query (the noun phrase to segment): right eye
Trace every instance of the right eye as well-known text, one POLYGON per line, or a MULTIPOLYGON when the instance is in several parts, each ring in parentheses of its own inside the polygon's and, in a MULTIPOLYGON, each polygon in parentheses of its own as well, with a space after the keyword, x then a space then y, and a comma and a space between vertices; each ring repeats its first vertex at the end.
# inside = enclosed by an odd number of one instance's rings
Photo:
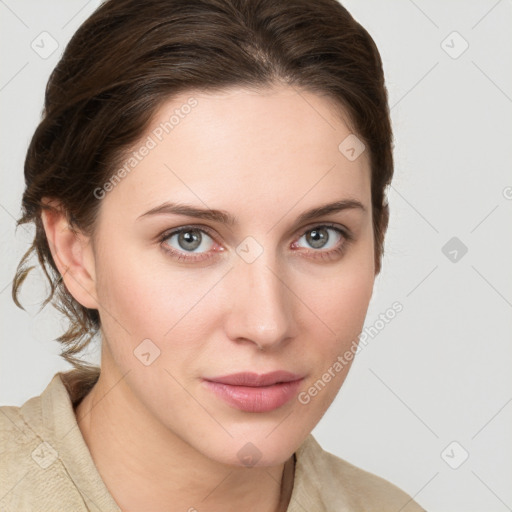
MULTIPOLYGON (((217 244, 204 228, 200 228, 192 226, 184 226, 164 233, 161 237, 160 241, 163 249, 173 257, 181 261, 203 261, 213 256, 207 254, 217 244), (192 256, 197 253, 199 256, 192 256)), ((224 249, 218 247, 217 252, 224 249)))

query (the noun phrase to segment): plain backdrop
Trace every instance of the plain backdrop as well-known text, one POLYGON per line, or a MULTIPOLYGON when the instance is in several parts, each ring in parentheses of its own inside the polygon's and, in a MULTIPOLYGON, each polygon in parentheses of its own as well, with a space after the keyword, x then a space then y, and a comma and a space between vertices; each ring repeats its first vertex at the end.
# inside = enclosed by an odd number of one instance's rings
MULTIPOLYGON (((500 512, 512 509, 512 334, 512 230, 512 23, 511 0, 414 0, 350 0, 343 3, 374 38, 384 61, 395 137, 395 178, 389 193, 391 214, 382 273, 378 278, 365 325, 378 331, 360 352, 339 395, 313 433, 325 449, 402 487, 429 511, 500 512), (398 300, 404 309, 382 328, 377 319, 398 300)), ((25 1, 4 0, 0 2, 1 195, 0 202, 1 264, 0 268, 1 332, 0 355, 0 404, 21 405, 27 398, 41 393, 55 372, 70 368, 60 357, 55 338, 66 324, 50 306, 38 313, 38 304, 45 295, 45 284, 37 271, 29 280, 22 296, 28 312, 20 311, 11 300, 11 283, 17 263, 31 241, 32 230, 15 227, 24 185, 22 173, 25 152, 42 110, 45 83, 71 35, 98 4, 98 0, 25 1)), ((87 357, 96 362, 99 356, 96 348, 87 357)))

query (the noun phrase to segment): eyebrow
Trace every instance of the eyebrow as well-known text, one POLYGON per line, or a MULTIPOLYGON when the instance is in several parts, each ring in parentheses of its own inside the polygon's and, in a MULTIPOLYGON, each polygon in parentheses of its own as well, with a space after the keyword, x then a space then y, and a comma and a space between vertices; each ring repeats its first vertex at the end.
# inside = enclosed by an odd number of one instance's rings
MULTIPOLYGON (((237 224, 237 218, 224 210, 198 208, 198 207, 186 204, 166 202, 140 215, 137 220, 150 216, 159 215, 182 215, 215 222, 229 226, 233 226, 237 224)), ((302 213, 297 219, 297 223, 304 223, 322 216, 345 210, 351 210, 358 209, 366 213, 366 208, 360 201, 351 199, 345 199, 315 207, 302 213)))

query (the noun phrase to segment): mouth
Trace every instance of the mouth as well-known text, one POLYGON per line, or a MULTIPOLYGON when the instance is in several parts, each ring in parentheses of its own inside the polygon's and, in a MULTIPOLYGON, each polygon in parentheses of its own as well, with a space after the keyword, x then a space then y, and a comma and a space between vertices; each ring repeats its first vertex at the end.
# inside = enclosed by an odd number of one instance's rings
POLYGON ((265 374, 259 374, 247 372, 239 373, 220 377, 204 378, 203 382, 207 389, 234 408, 246 412, 259 413, 272 411, 286 404, 296 395, 304 377, 300 375, 284 371, 277 371, 265 374))

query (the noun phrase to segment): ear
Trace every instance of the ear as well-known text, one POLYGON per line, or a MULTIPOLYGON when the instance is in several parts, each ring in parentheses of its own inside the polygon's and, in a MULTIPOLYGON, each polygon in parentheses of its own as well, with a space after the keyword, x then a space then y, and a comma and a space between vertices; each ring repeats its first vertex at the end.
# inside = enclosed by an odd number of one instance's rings
POLYGON ((57 202, 46 199, 42 199, 44 206, 41 214, 41 218, 53 259, 61 275, 67 289, 74 299, 83 306, 90 309, 98 309, 96 287, 95 261, 94 254, 90 238, 70 226, 66 213, 57 202))

